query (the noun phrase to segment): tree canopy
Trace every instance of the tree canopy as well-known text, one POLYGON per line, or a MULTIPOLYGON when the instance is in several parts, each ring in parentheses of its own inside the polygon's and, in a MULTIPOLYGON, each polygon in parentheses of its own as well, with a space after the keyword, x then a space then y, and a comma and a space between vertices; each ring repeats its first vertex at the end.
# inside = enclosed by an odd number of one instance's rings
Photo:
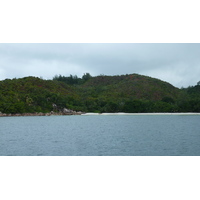
POLYGON ((52 80, 45 80, 35 77, 28 77, 17 79, 7 79, 3 81, 0 81, 0 113, 10 113, 43 112, 58 111, 64 108, 72 109, 76 111, 91 112, 140 112, 200 112, 200 85, 179 89, 166 82, 153 78, 136 74, 116 76, 108 76, 102 75, 93 77, 88 73, 86 73, 80 78, 76 75, 63 76, 59 75, 54 76, 52 80))

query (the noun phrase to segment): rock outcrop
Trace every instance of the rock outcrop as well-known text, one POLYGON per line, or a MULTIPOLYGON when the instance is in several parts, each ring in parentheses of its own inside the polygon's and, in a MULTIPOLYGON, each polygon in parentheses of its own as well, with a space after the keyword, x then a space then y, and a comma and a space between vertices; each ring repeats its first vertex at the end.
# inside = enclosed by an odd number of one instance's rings
POLYGON ((61 111, 57 112, 52 111, 48 113, 41 113, 43 112, 35 113, 21 113, 9 114, 0 112, 0 117, 4 117, 19 116, 49 116, 64 115, 79 115, 84 114, 83 112, 79 111, 78 112, 65 108, 61 111))

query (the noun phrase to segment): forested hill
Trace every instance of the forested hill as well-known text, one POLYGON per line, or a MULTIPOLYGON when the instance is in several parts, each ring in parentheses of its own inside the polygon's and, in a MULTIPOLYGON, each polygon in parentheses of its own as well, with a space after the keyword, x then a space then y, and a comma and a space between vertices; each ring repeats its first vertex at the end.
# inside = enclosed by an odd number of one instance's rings
POLYGON ((93 78, 88 72, 80 78, 70 75, 69 77, 61 76, 62 75, 56 76, 51 80, 45 80, 35 77, 25 77, 25 78, 0 81, 0 113, 30 113, 41 112, 45 113, 51 111, 58 112, 64 108, 72 109, 76 111, 91 112, 171 112, 200 112, 200 85, 183 89, 179 89, 166 82, 153 78, 136 74, 116 76, 109 76, 101 75, 93 78), (53 104, 57 106, 53 108, 53 104))

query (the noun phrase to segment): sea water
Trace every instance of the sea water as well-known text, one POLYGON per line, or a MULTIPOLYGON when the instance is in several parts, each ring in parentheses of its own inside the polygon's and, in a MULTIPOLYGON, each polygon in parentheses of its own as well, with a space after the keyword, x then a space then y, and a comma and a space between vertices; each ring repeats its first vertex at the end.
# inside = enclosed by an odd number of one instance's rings
POLYGON ((174 116, 164 115, 141 115, 136 116, 132 115, 96 115, 74 116, 51 116, 17 117, 0 117, 0 155, 3 156, 200 156, 200 116, 186 116, 178 115, 174 116))

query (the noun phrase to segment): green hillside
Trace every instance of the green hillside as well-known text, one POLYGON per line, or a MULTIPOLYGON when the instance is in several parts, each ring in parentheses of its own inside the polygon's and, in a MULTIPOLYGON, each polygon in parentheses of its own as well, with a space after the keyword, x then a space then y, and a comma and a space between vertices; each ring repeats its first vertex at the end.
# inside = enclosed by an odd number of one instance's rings
POLYGON ((102 94, 108 97, 112 94, 113 99, 114 98, 121 98, 147 100, 154 100, 152 101, 161 100, 165 97, 168 97, 177 99, 177 98, 179 94, 179 90, 168 83, 161 81, 157 79, 148 77, 136 74, 131 74, 133 75, 110 76, 99 76, 92 78, 84 84, 84 87, 89 88, 93 88, 94 92, 97 91, 96 93, 101 95, 102 94))
POLYGON ((35 77, 25 77, 25 78, 0 81, 0 113, 30 113, 41 112, 45 113, 53 111, 58 112, 65 108, 71 109, 76 111, 91 112, 200 112, 200 95, 199 86, 200 85, 184 89, 179 89, 166 82, 153 78, 136 74, 116 76, 109 76, 101 75, 93 78, 88 72, 80 78, 71 75, 67 77, 59 75, 54 77, 53 80, 45 80, 35 77))

